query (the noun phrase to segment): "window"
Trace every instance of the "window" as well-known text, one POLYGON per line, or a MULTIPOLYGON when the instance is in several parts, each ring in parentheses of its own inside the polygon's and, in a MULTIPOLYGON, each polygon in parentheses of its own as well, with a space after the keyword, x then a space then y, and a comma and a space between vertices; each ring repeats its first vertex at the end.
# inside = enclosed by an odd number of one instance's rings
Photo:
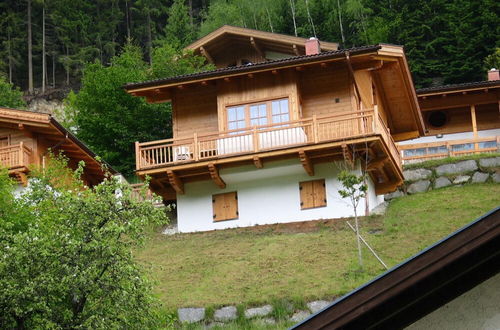
POLYGON ((3 136, 1 137, 0 138, 0 148, 3 147, 9 146, 10 145, 9 141, 9 137, 7 136, 3 136))
POLYGON ((226 108, 227 122, 227 130, 235 130, 253 127, 290 121, 288 97, 284 99, 272 100, 264 102, 255 103, 228 107, 226 108))
POLYGON ((307 181, 299 183, 300 197, 300 201, 301 209, 307 209, 314 208, 323 207, 327 206, 326 191, 325 180, 321 179, 319 180, 307 181))
POLYGON ((237 219, 239 215, 238 210, 237 192, 230 192, 228 193, 217 194, 212 196, 213 210, 213 221, 216 222, 220 221, 237 219))

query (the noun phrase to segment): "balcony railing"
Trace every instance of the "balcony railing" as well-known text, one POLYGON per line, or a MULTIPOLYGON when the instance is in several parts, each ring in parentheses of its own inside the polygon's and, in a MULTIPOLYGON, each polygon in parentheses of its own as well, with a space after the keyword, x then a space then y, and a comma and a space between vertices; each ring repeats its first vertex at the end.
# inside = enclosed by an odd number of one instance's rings
POLYGON ((0 165, 7 168, 11 170, 19 168, 27 168, 31 161, 31 156, 32 154, 31 149, 26 146, 21 142, 20 144, 12 145, 0 148, 0 165))
POLYGON ((496 136, 494 137, 477 138, 456 140, 437 142, 400 145, 398 147, 402 155, 403 163, 407 164, 419 162, 427 160, 459 156, 482 153, 500 152, 500 136, 496 136))
POLYGON ((200 135, 194 134, 192 138, 170 139, 141 143, 136 143, 136 169, 141 170, 159 167, 239 155, 282 149, 298 146, 322 143, 339 140, 351 139, 372 134, 380 134, 388 147, 389 151, 400 165, 400 155, 387 129, 374 109, 361 110, 363 111, 339 113, 328 116, 316 116, 299 120, 279 123, 271 125, 200 135))

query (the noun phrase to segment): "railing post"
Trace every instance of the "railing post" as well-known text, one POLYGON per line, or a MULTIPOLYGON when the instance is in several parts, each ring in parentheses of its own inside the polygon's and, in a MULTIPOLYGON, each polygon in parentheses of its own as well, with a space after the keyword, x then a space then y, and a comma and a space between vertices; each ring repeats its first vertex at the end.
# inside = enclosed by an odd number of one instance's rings
POLYGON ((378 118, 378 105, 374 105, 374 110, 373 117, 374 115, 373 122, 373 133, 375 133, 377 132, 378 118))
POLYGON ((315 113, 313 116, 313 123, 312 127, 313 133, 314 143, 317 144, 319 140, 318 137, 318 129, 317 116, 315 113))
POLYGON ((137 141, 135 141, 135 147, 136 165, 136 170, 139 170, 141 166, 141 160, 140 155, 139 142, 137 141))
POLYGON ((253 137, 254 151, 257 152, 259 151, 258 139, 257 128, 255 127, 254 126, 252 135, 253 137))
POLYGON ((24 150, 24 143, 22 140, 20 143, 18 163, 17 165, 23 166, 25 165, 24 162, 23 152, 24 150))
POLYGON ((194 156, 194 160, 197 161, 199 160, 199 151, 198 140, 198 136, 196 132, 193 135, 193 146, 194 152, 193 150, 194 156))
POLYGON ((447 148, 448 152, 448 157, 452 157, 452 147, 447 141, 446 144, 445 144, 447 148))

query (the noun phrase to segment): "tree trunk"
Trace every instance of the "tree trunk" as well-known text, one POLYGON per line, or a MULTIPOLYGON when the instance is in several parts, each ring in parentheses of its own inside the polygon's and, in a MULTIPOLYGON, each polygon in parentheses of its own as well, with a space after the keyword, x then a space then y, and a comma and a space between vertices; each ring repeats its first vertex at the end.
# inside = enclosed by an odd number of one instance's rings
POLYGON ((272 24, 272 20, 268 9, 266 5, 266 10, 269 22, 270 28, 272 33, 274 33, 273 25, 272 24))
POLYGON ((43 6, 42 11, 42 93, 45 93, 46 85, 47 68, 46 57, 46 35, 45 14, 45 2, 43 2, 42 5, 43 6))
POLYGON ((189 0, 188 2, 189 6, 189 10, 190 22, 191 26, 194 26, 193 13, 193 5, 192 0, 189 0))
POLYGON ((294 1, 296 0, 289 0, 291 9, 293 22, 294 28, 294 32, 295 36, 298 36, 297 31, 296 19, 295 12, 295 6, 294 1))
MULTIPOLYGON (((66 85, 69 86, 70 82, 70 68, 69 63, 67 63, 66 68, 66 85)), ((67 61, 69 61, 69 48, 70 47, 66 46, 66 53, 67 61)))
POLYGON ((125 0, 125 4, 126 10, 125 9, 126 17, 126 22, 127 36, 127 40, 130 40, 131 38, 130 18, 130 13, 128 0, 125 0))
POLYGON ((148 7, 147 14, 147 22, 148 40, 148 45, 147 43, 149 62, 150 66, 154 65, 153 64, 152 53, 152 39, 151 24, 151 20, 150 11, 148 7))
POLYGON ((360 238, 359 229, 358 219, 356 207, 354 207, 355 221, 355 225, 357 240, 358 256, 360 268, 364 267, 363 266, 362 257, 361 246, 361 242, 360 238))
POLYGON ((31 0, 27 0, 28 5, 27 9, 28 23, 28 90, 30 94, 32 94, 34 90, 33 83, 33 71, 32 50, 32 33, 31 14, 32 16, 31 9, 31 0))
POLYGON ((310 13, 308 4, 308 0, 305 0, 306 9, 307 11, 308 19, 311 25, 313 32, 313 34, 315 38, 317 37, 316 34, 315 26, 314 25, 311 14, 310 13))
POLYGON ((8 35, 8 57, 9 75, 9 83, 13 84, 12 83, 12 76, 13 67, 12 58, 12 54, 11 33, 9 27, 7 31, 8 35))
POLYGON ((55 88, 55 78, 56 66, 56 62, 55 58, 56 56, 55 51, 52 56, 52 88, 55 88))
POLYGON ((342 46, 345 47, 345 40, 343 28, 342 21, 341 11, 340 0, 337 0, 338 9, 338 13, 340 29, 342 41, 342 46))

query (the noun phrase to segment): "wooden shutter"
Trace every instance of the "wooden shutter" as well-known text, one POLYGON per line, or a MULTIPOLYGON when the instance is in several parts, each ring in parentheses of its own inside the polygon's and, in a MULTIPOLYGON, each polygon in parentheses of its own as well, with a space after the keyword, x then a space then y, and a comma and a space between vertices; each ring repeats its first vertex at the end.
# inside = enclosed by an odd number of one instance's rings
POLYGON ((307 181, 299 183, 301 209, 307 209, 312 208, 323 207, 327 205, 326 200, 326 193, 325 182, 324 178, 319 180, 307 181))
POLYGON ((228 192, 230 193, 217 194, 212 196, 213 208, 213 222, 228 220, 237 219, 239 215, 238 210, 237 192, 228 192))

